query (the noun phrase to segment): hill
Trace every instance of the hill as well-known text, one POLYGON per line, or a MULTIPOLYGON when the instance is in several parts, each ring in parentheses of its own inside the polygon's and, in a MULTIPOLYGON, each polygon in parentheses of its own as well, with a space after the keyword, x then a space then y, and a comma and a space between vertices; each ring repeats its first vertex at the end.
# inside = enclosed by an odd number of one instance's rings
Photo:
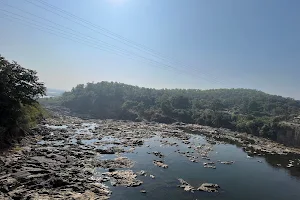
POLYGON ((216 127, 223 127, 238 131, 246 132, 255 135, 270 138, 276 140, 277 136, 277 131, 280 126, 280 122, 292 119, 300 114, 300 102, 291 98, 285 98, 280 96, 267 94, 261 91, 246 89, 216 89, 208 90, 186 89, 156 89, 146 88, 113 82, 101 82, 97 83, 89 83, 85 85, 81 84, 73 88, 70 92, 66 92, 60 97, 45 101, 42 103, 51 103, 55 102, 71 109, 72 111, 83 114, 88 114, 96 118, 104 119, 108 118, 115 119, 132 120, 136 121, 143 120, 153 121, 167 123, 179 122, 190 123, 194 123, 216 127))

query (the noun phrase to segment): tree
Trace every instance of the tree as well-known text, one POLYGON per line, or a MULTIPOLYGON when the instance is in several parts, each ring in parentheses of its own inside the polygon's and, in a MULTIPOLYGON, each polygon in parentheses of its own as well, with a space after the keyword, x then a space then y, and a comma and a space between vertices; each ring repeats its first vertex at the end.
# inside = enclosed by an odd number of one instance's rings
POLYGON ((190 103, 189 98, 181 95, 180 96, 176 96, 172 97, 171 101, 172 105, 175 109, 186 109, 190 107, 190 103))
POLYGON ((213 111, 217 111, 222 109, 223 107, 223 106, 222 102, 218 99, 214 99, 211 104, 211 107, 213 111))
POLYGON ((0 127, 7 127, 16 126, 18 122, 18 119, 22 117, 22 107, 26 105, 32 105, 37 102, 37 98, 45 94, 45 89, 44 84, 38 81, 39 79, 37 75, 36 76, 37 72, 29 69, 25 69, 15 62, 11 62, 7 61, 4 57, 0 56, 0 127))
POLYGON ((248 107, 248 111, 251 112, 260 111, 261 108, 259 103, 257 101, 253 100, 249 102, 248 107))

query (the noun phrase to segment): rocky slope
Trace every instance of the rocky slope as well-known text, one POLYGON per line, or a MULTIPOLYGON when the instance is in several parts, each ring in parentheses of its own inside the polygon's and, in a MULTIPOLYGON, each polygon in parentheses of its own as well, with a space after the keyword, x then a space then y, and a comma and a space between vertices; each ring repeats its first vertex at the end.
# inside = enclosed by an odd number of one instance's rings
POLYGON ((276 141, 280 143, 284 144, 288 146, 300 147, 300 123, 288 122, 283 122, 282 124, 281 122, 281 127, 279 128, 276 141))

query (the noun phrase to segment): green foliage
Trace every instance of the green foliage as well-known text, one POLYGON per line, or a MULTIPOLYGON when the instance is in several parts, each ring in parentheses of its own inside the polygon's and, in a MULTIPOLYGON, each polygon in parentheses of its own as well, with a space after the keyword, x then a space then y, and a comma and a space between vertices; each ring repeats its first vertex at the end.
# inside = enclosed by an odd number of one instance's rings
POLYGON ((266 94, 260 91, 247 89, 227 89, 199 90, 191 89, 187 90, 179 89, 164 89, 160 90, 145 88, 112 82, 101 82, 99 83, 89 83, 86 85, 78 85, 69 92, 64 93, 61 98, 56 98, 45 100, 49 103, 58 103, 78 112, 100 118, 126 119, 135 120, 144 120, 171 123, 176 121, 188 123, 196 123, 216 127, 223 127, 245 132, 260 136, 272 138, 276 138, 276 129, 279 122, 285 120, 290 116, 300 114, 300 102, 290 98, 284 98, 279 96, 266 94))
POLYGON ((19 120, 19 124, 23 124, 23 128, 24 126, 26 129, 35 127, 36 126, 38 121, 41 119, 48 117, 50 117, 49 116, 48 112, 37 103, 30 105, 26 105, 22 106, 22 111, 23 115, 19 120))
POLYGON ((23 129, 24 128, 32 127, 37 119, 42 115, 42 110, 37 102, 37 98, 41 95, 45 95, 45 88, 43 83, 38 82, 38 78, 35 71, 29 69, 25 69, 15 62, 10 62, 4 59, 6 58, 0 56, 0 125, 1 129, 0 136, 5 132, 16 127, 23 129))

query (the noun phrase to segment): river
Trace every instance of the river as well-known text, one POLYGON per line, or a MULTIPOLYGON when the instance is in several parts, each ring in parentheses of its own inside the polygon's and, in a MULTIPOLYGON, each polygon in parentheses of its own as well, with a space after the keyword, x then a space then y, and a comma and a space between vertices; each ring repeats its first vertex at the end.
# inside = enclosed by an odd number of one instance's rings
MULTIPOLYGON (((297 176, 292 176, 287 169, 271 166, 264 157, 256 156, 250 157, 240 148, 231 144, 219 144, 213 145, 213 151, 209 152, 209 158, 216 163, 216 169, 204 168, 202 163, 207 161, 203 160, 197 163, 191 162, 187 157, 175 152, 176 150, 185 151, 192 151, 187 145, 176 139, 167 139, 171 142, 176 142, 179 146, 171 146, 163 144, 159 141, 167 140, 157 136, 146 140, 143 146, 137 147, 133 153, 126 153, 122 154, 135 162, 132 171, 138 171, 142 170, 146 171, 147 175, 137 177, 144 182, 141 186, 133 188, 119 187, 110 186, 112 193, 111 199, 119 200, 124 199, 138 200, 147 199, 174 199, 178 200, 199 199, 220 199, 224 200, 241 199, 247 200, 258 199, 270 200, 279 199, 285 200, 290 199, 300 199, 300 180, 297 176), (178 187, 179 183, 178 178, 182 178, 193 186, 198 187, 205 182, 218 184, 221 188, 218 193, 208 193, 199 191, 187 192, 178 187), (163 161, 169 166, 167 169, 159 168, 152 163, 156 156, 147 152, 158 151, 165 155, 163 161), (225 161, 234 161, 233 165, 227 165, 217 162, 218 160, 225 161), (155 179, 150 179, 149 174, 155 175, 155 179), (146 190, 148 193, 140 193, 141 189, 146 190)), ((189 140, 195 145, 208 144, 203 136, 195 135, 189 140)), ((115 158, 115 155, 105 155, 99 159, 110 159, 115 158)), ((279 163, 285 160, 282 155, 274 159, 279 163)), ((103 169, 98 169, 99 172, 103 172, 103 169)), ((295 167, 299 169, 299 163, 295 167)))
MULTIPOLYGON (((156 129, 149 138, 144 138, 144 143, 135 147, 134 152, 126 152, 119 155, 113 154, 103 154, 99 155, 94 159, 113 159, 119 156, 126 157, 135 162, 131 170, 138 172, 142 170, 146 172, 146 176, 138 175, 137 179, 143 181, 142 185, 135 187, 112 186, 109 181, 105 183, 112 192, 110 199, 117 200, 122 200, 126 199, 135 200, 147 200, 151 199, 162 200, 168 199, 179 200, 203 199, 228 200, 238 199, 249 200, 255 199, 274 200, 279 200, 300 199, 300 180, 299 176, 300 168, 300 156, 294 155, 279 155, 249 156, 242 148, 235 145, 222 142, 213 143, 204 136, 197 134, 183 133, 189 136, 188 142, 176 137, 166 137, 156 129), (203 183, 214 183, 220 186, 219 192, 215 193, 210 193, 196 190, 192 192, 184 191, 183 188, 177 187, 180 185, 179 178, 183 179, 196 189, 203 183), (210 160, 203 159, 195 149, 202 147, 210 147, 207 156, 210 160), (169 166, 165 169, 154 165, 152 160, 161 160, 169 166), (203 162, 214 162, 215 169, 211 168, 205 168, 203 162), (164 157, 159 158, 153 154, 154 151, 163 153, 164 157), (233 165, 221 164, 221 161, 233 161, 233 165), (293 167, 287 169, 286 165, 292 161, 293 167), (191 162, 190 157, 195 156, 197 162, 191 162), (150 178, 150 174, 155 176, 155 178, 150 178), (147 193, 140 193, 144 189, 147 193)), ((125 139, 120 136, 112 135, 106 130, 111 124, 91 123, 87 123, 82 123, 81 127, 74 127, 72 131, 82 135, 86 134, 91 136, 81 140, 83 145, 98 148, 118 146, 114 141, 121 141, 125 139), (94 134, 97 126, 104 126, 106 131, 104 135, 103 129, 98 129, 98 134, 94 134), (103 143, 101 145, 95 143, 95 142, 103 143)), ((118 124, 114 124, 113 127, 120 127, 120 134, 129 131, 133 132, 127 135, 134 134, 135 130, 133 127, 140 127, 133 123, 129 126, 125 121, 118 124)), ((95 176, 101 176, 108 169, 96 168, 95 176)), ((68 128, 64 124, 58 128, 68 128)), ((151 129, 151 125, 147 125, 146 130, 151 129)), ((140 128, 135 132, 140 132, 144 129, 140 128)), ((76 139, 71 139, 72 143, 76 143, 76 139)), ((57 128, 55 127, 48 126, 48 128, 57 128)), ((161 126, 156 124, 157 128, 161 126)))

